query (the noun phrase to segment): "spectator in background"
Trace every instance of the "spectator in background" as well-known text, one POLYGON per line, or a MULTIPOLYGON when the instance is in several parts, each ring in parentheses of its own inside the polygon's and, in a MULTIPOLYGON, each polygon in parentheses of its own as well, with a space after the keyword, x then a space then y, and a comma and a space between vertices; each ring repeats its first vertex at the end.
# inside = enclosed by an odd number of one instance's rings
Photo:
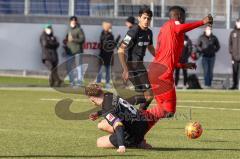
MULTIPOLYGON (((188 59, 190 56, 192 52, 192 42, 186 34, 184 36, 184 46, 182 54, 180 58, 179 63, 183 63, 184 64, 188 63, 188 59)), ((182 68, 184 80, 183 78, 183 84, 184 84, 183 88, 185 89, 187 84, 187 77, 188 79, 187 69, 183 68, 182 68)), ((176 87, 178 85, 180 70, 180 68, 176 68, 175 71, 175 83, 176 87)))
POLYGON ((210 88, 212 86, 213 74, 214 67, 215 61, 215 57, 216 53, 220 48, 219 42, 217 38, 212 32, 212 28, 210 25, 205 28, 204 34, 199 37, 197 47, 198 47, 198 51, 202 54, 202 62, 204 74, 204 83, 206 88, 210 88))
POLYGON ((101 32, 100 39, 100 53, 99 55, 102 60, 103 63, 100 63, 99 66, 97 79, 97 83, 101 83, 103 69, 102 68, 103 65, 105 67, 106 75, 106 79, 105 77, 106 83, 105 85, 106 89, 110 89, 111 88, 110 83, 111 72, 110 71, 111 65, 113 61, 112 57, 116 44, 114 40, 114 37, 112 33, 112 24, 108 22, 104 22, 102 23, 103 31, 101 32))
POLYGON ((73 66, 77 66, 77 85, 80 86, 83 84, 83 80, 82 61, 81 55, 83 52, 83 45, 85 41, 85 35, 80 25, 76 16, 72 16, 71 18, 70 16, 69 26, 66 37, 64 41, 65 46, 65 50, 67 55, 68 60, 67 61, 67 69, 69 73, 69 78, 71 86, 75 86, 73 66))
POLYGON ((239 84, 239 77, 240 61, 240 18, 236 20, 235 26, 234 30, 230 33, 229 42, 229 53, 231 54, 232 60, 233 77, 233 84, 231 88, 229 89, 237 89, 239 84))
POLYGON ((125 25, 129 28, 127 29, 131 29, 136 23, 135 22, 135 18, 132 16, 131 16, 127 18, 125 22, 125 25))
POLYGON ((59 78, 56 66, 58 65, 58 59, 57 48, 59 47, 59 43, 53 33, 53 29, 51 24, 47 24, 44 26, 44 30, 42 33, 40 37, 40 42, 42 50, 42 61, 45 66, 51 71, 50 78, 49 82, 51 87, 58 86, 56 87, 61 86, 62 80, 59 78))

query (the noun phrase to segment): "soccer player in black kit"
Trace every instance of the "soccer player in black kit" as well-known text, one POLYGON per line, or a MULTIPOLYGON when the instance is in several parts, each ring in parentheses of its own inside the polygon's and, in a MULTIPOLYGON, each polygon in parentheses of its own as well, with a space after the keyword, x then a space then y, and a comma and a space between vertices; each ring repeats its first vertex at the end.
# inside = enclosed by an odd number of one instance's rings
POLYGON ((151 54, 155 57, 155 50, 153 44, 153 37, 152 32, 149 28, 152 17, 152 11, 147 7, 145 7, 139 10, 138 22, 139 21, 138 25, 134 25, 127 33, 124 38, 118 50, 119 59, 123 69, 123 73, 122 76, 124 81, 130 80, 134 86, 136 92, 140 92, 140 96, 135 97, 142 97, 138 101, 136 98, 137 103, 133 103, 129 101, 130 103, 135 105, 140 104, 140 109, 146 110, 149 105, 153 99, 150 83, 149 83, 147 71, 143 63, 144 57, 147 48, 151 54))
MULTIPOLYGON (((85 88, 85 94, 89 97, 90 101, 101 108, 102 117, 106 118, 98 124, 98 128, 111 134, 109 135, 98 138, 97 143, 97 147, 106 148, 116 147, 119 153, 123 153, 126 151, 126 147, 145 148, 151 148, 151 145, 147 144, 145 140, 144 141, 144 136, 148 131, 150 129, 149 125, 149 121, 147 117, 143 112, 138 110, 130 104, 125 100, 120 97, 108 92, 104 93, 99 85, 95 84, 91 84, 85 88)), ((93 116, 89 115, 91 120, 95 120, 100 116, 93 116)))

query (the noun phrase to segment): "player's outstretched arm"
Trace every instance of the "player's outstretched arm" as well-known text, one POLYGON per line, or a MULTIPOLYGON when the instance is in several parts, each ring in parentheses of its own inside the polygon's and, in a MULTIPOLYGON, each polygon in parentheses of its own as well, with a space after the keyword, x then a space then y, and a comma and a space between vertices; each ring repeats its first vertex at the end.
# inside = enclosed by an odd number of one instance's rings
POLYGON ((213 17, 210 15, 207 16, 202 20, 190 23, 180 24, 180 23, 175 25, 175 32, 178 33, 184 33, 194 29, 203 25, 208 24, 212 25, 213 21, 213 17))
POLYGON ((119 59, 123 69, 123 72, 122 76, 125 81, 129 80, 128 79, 129 73, 128 74, 128 69, 126 61, 126 53, 125 51, 127 46, 126 45, 122 43, 119 48, 118 51, 118 53, 119 59))

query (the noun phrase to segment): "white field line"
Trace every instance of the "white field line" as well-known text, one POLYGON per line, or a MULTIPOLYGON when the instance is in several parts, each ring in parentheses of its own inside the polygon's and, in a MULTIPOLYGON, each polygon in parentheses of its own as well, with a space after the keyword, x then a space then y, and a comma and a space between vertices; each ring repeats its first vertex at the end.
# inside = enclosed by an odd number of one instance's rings
POLYGON ((209 107, 194 106, 187 106, 179 105, 176 107, 185 108, 199 109, 212 110, 227 110, 236 111, 240 111, 240 109, 232 108, 223 108, 209 107))
MULTIPOLYGON (((224 108, 220 107, 220 108, 213 107, 209 107, 193 106, 177 105, 178 108, 186 108, 199 109, 214 110, 225 110, 240 111, 240 109, 234 108, 224 108)), ((211 103, 218 103, 216 102, 222 103, 220 102, 225 103, 239 103, 239 101, 205 101, 206 103, 210 102, 209 103, 213 102, 211 103)), ((63 99, 58 98, 43 98, 39 100, 44 101, 59 101, 63 99)), ((90 101, 87 99, 72 99, 73 101, 78 102, 84 103, 88 103, 90 101)), ((204 101, 194 101, 194 102, 198 103, 196 102, 200 103, 204 101)), ((185 101, 189 102, 192 100, 187 100, 185 101)), ((181 102, 182 102, 186 100, 181 100, 181 102)), ((155 104, 150 104, 153 105, 157 105, 155 104)))
MULTIPOLYGON (((184 90, 178 89, 175 91, 180 92, 207 92, 212 93, 210 92, 215 93, 231 93, 233 92, 240 93, 240 90, 227 90, 211 89, 203 89, 199 90, 191 89, 184 90)), ((37 90, 52 91, 57 91, 53 89, 54 88, 48 87, 20 87, 22 86, 16 87, 12 87, 8 86, 10 87, 0 87, 0 90, 29 90, 29 91, 33 90, 37 90)))
MULTIPOLYGON (((59 101, 64 99, 58 98, 42 98, 39 100, 44 101, 59 101)), ((78 102, 87 103, 85 102, 90 102, 90 100, 88 99, 72 99, 73 101, 78 102)))
MULTIPOLYGON (((240 103, 240 101, 212 101, 208 100, 210 101, 191 100, 179 100, 176 102, 191 103, 225 103, 230 104, 230 103, 234 104, 236 103, 240 103)), ((57 98, 43 98, 39 100, 46 101, 59 101, 63 99, 57 98)), ((85 102, 90 100, 87 99, 73 99, 73 101, 82 102, 82 101, 85 102)))
POLYGON ((234 103, 240 103, 240 101, 217 101, 205 100, 207 101, 203 100, 178 100, 177 102, 192 103, 229 103, 227 104, 234 103))

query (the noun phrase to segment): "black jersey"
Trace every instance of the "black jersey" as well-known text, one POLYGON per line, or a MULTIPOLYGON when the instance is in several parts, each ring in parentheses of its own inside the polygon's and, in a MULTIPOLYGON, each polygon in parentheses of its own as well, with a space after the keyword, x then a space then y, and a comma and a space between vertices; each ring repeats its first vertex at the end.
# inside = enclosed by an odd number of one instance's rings
MULTIPOLYGON (((144 138, 145 133, 147 132, 148 126, 147 122, 144 117, 139 111, 125 100, 119 97, 114 95, 111 93, 105 93, 103 102, 102 107, 102 114, 109 124, 113 126, 116 122, 122 122, 124 126, 124 134, 125 142, 126 146, 130 147, 131 146, 135 146, 141 142, 144 138)), ((115 136, 117 135, 113 134, 111 138, 112 138, 112 142, 114 146, 118 146, 117 143, 115 136)))
POLYGON ((149 28, 146 30, 142 30, 139 25, 135 25, 130 29, 129 30, 126 35, 122 42, 124 44, 127 46, 128 60, 129 61, 143 61, 143 57, 144 58, 147 46, 152 45, 153 43, 153 37, 152 32, 149 28))

